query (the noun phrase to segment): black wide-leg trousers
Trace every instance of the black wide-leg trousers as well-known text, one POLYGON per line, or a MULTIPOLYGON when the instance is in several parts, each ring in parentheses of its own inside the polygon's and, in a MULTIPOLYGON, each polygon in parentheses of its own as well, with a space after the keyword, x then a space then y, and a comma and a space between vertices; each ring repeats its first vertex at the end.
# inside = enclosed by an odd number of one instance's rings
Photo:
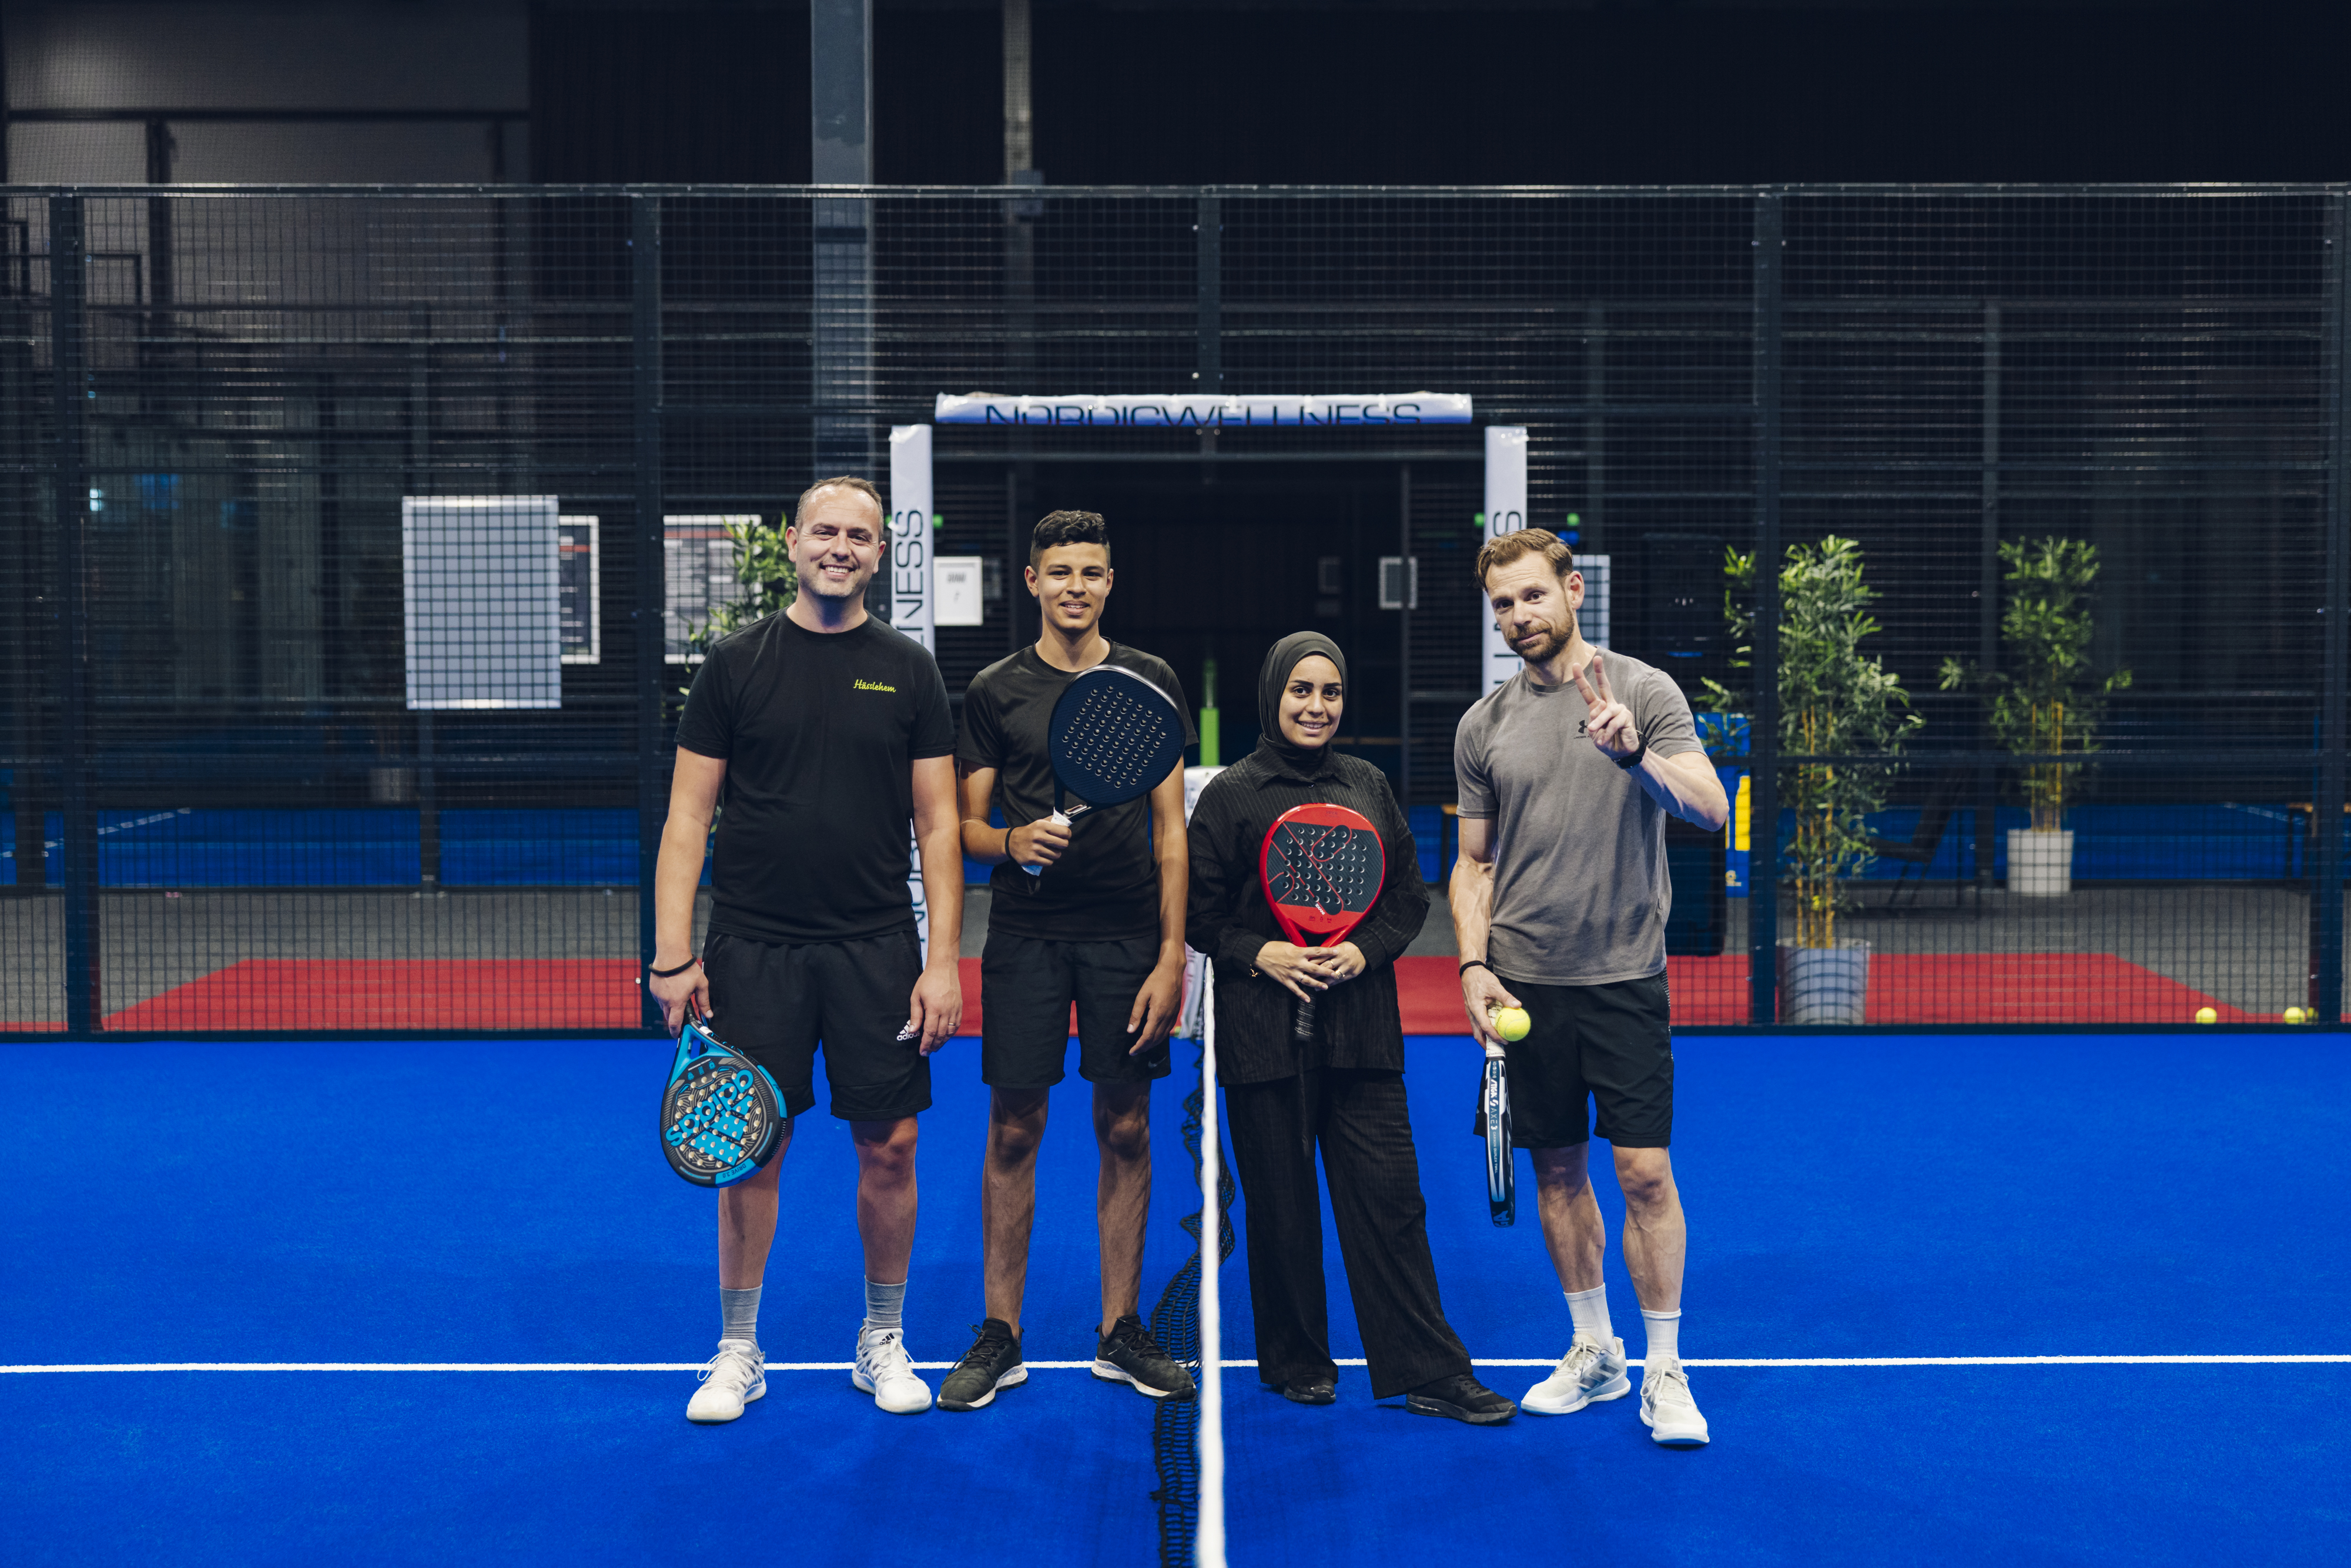
POLYGON ((1324 1070, 1305 1076, 1224 1089, 1236 1172, 1242 1190, 1259 1378, 1275 1385, 1338 1375, 1329 1349, 1320 1198, 1313 1159, 1301 1129, 1311 1128, 1321 1149, 1335 1223, 1375 1398, 1386 1398, 1442 1377, 1472 1370, 1466 1349, 1445 1320, 1426 1229, 1426 1214, 1401 1072, 1324 1070))

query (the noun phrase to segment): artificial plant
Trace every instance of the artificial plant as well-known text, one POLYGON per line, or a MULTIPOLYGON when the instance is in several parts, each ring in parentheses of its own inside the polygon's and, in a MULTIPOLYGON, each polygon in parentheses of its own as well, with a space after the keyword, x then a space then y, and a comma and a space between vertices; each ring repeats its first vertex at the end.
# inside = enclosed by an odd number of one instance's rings
MULTIPOLYGON (((1995 741, 2011 753, 2051 758, 2094 751, 2107 697, 2132 684, 2127 667, 2099 679, 2091 669, 2091 648, 2095 632, 2091 607, 2100 565, 2096 545, 2047 536, 2036 540, 2006 542, 1998 547, 2008 588, 2001 621, 2004 669, 1987 673, 1953 657, 1945 659, 1939 682, 1945 691, 1970 685, 1991 692, 1990 724, 1995 741)), ((2079 766, 2049 760, 2025 767, 2022 779, 2034 831, 2056 831, 2062 829, 2069 772, 2079 766)))
MULTIPOLYGON (((1867 607, 1878 595, 1865 581, 1862 552, 1855 540, 1831 535, 1815 543, 1788 546, 1779 577, 1778 748, 1783 756, 1899 755, 1905 737, 1922 726, 1897 675, 1861 645, 1881 629, 1867 607)), ((1781 804, 1793 812, 1793 833, 1781 854, 1795 892, 1797 946, 1833 947, 1844 881, 1856 875, 1872 857, 1865 818, 1882 808, 1893 768, 1884 763, 1795 762, 1783 771, 1781 804)), ((1756 555, 1733 549, 1726 551, 1726 618, 1734 641, 1732 669, 1752 671, 1756 555)), ((1717 713, 1752 712, 1746 694, 1708 679, 1707 705, 1717 713)))

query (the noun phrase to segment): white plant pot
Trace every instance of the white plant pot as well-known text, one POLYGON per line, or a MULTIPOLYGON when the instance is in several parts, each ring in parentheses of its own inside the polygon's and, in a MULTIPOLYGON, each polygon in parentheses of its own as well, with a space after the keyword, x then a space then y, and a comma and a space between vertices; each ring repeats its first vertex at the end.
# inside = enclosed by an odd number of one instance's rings
POLYGON ((1805 1025, 1857 1025, 1865 1022, 1870 944, 1860 941, 1841 941, 1834 948, 1809 948, 1783 943, 1777 950, 1781 1023, 1805 1025))
POLYGON ((2007 834, 2007 884, 2010 892, 2026 896, 2060 896, 2069 894, 2074 835, 2072 830, 2052 831, 2011 830, 2007 834))

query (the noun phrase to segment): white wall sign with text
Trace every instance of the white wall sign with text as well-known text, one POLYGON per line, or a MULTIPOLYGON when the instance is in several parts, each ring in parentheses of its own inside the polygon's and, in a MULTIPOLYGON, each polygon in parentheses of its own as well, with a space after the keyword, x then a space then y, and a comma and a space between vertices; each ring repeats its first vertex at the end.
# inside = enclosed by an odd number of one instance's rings
MULTIPOLYGON (((1485 432, 1484 512, 1486 543, 1528 526, 1528 432, 1524 427, 1488 426, 1485 432)), ((1480 690, 1489 693, 1506 683, 1522 665, 1496 624, 1491 609, 1481 595, 1479 605, 1483 622, 1484 679, 1480 690)))
MULTIPOLYGON (((1485 434, 1486 463, 1484 489, 1485 542, 1532 525, 1528 498, 1528 432, 1522 427, 1488 426, 1485 434)), ((1578 551, 1574 565, 1584 580, 1584 601, 1578 613, 1578 630, 1591 645, 1606 647, 1610 633, 1610 556, 1586 555, 1578 551)), ((1505 640, 1482 596, 1478 603, 1482 624, 1485 677, 1482 691, 1489 693, 1507 682, 1521 666, 1521 660, 1505 640)))
MULTIPOLYGON (((892 426, 890 439, 888 555, 883 567, 888 576, 893 626, 935 654, 932 517, 932 428, 926 424, 892 426)), ((908 887, 921 947, 927 963, 929 938, 929 919, 921 872, 919 846, 909 834, 908 887)), ((959 856, 953 873, 962 875, 959 856)))

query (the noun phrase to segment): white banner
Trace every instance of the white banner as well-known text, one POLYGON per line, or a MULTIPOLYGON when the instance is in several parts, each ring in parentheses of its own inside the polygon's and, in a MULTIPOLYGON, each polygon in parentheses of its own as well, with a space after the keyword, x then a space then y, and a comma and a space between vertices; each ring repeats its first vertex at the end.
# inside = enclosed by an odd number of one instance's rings
MULTIPOLYGON (((1489 426, 1485 432, 1485 469, 1484 483, 1485 543, 1528 526, 1528 431, 1523 427, 1489 426)), ((1489 693, 1506 683, 1521 666, 1521 662, 1495 622, 1494 613, 1481 593, 1479 603, 1484 623, 1483 642, 1485 679, 1481 689, 1489 693)))
POLYGON ((888 566, 893 625, 935 654, 934 630, 933 546, 931 518, 933 507, 932 428, 925 424, 892 426, 890 440, 890 557, 888 566))
MULTIPOLYGON (((892 426, 890 450, 888 557, 883 569, 888 573, 893 626, 935 654, 932 514, 932 428, 925 424, 892 426)), ((908 887, 925 962, 928 962, 929 918, 921 873, 919 845, 910 836, 908 887)), ((961 875, 959 856, 953 874, 961 875)))
POLYGON ((1294 427, 1373 427, 1469 423, 1472 411, 1469 395, 1424 392, 1204 397, 1197 394, 1081 394, 1065 396, 938 394, 934 418, 938 423, 1121 429, 1199 429, 1294 427))

